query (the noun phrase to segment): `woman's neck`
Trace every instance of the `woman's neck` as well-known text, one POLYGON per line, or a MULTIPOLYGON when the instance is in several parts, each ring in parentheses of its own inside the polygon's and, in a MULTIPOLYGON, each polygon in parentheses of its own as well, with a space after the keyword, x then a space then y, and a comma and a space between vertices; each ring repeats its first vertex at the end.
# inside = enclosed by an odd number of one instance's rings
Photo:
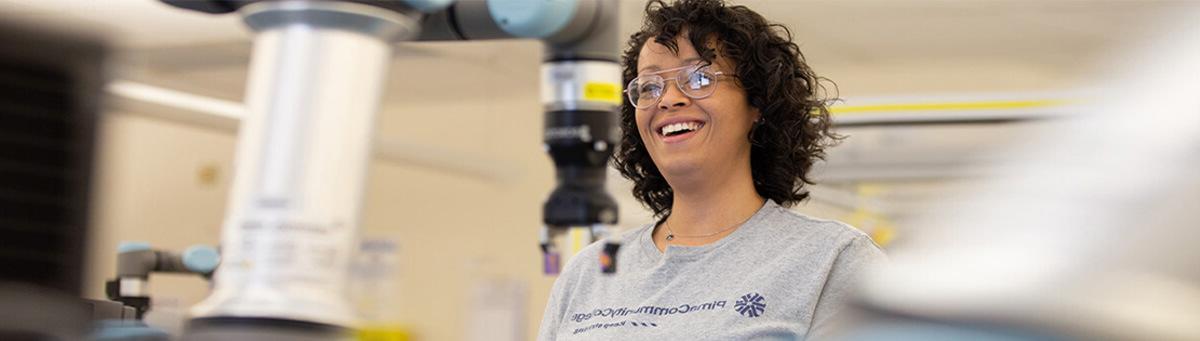
MULTIPOLYGON (((670 244, 693 245, 703 245, 718 240, 733 231, 733 227, 744 222, 761 208, 765 201, 755 190, 752 177, 748 169, 743 172, 734 172, 726 176, 698 183, 696 186, 677 186, 674 190, 671 212, 665 223, 675 236, 670 244), (693 236, 707 236, 699 238, 693 236)), ((664 241, 667 234, 666 228, 661 228, 654 234, 660 237, 655 239, 664 241)))

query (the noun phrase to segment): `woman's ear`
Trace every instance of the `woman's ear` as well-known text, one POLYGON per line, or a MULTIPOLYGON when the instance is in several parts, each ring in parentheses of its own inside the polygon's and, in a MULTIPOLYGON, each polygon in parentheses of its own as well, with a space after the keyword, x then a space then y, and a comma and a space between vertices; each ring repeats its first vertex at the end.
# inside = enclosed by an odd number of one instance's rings
POLYGON ((756 136, 758 131, 765 122, 763 117, 759 110, 755 108, 752 113, 753 120, 750 127, 747 137, 752 147, 753 146, 761 146, 761 143, 756 136))

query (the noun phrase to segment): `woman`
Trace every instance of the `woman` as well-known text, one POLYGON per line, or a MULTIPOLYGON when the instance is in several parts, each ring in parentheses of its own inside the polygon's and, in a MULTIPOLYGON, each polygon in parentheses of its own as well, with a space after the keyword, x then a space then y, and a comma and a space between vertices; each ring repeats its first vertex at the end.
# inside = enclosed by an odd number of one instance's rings
MULTIPOLYGON (((647 18, 642 30, 632 36, 623 58, 628 101, 622 108, 621 121, 624 137, 614 162, 624 176, 634 181, 634 195, 662 220, 623 234, 617 275, 604 275, 595 261, 571 261, 556 282, 540 329, 539 340, 669 340, 818 339, 856 276, 868 263, 884 258, 881 251, 866 235, 842 223, 811 218, 783 209, 807 198, 808 170, 836 138, 830 131, 830 118, 823 98, 817 92, 819 78, 809 69, 785 27, 768 23, 763 17, 743 6, 728 6, 720 0, 682 0, 669 5, 657 0, 647 6, 647 18)), ((601 244, 586 247, 576 259, 597 260, 601 244)))

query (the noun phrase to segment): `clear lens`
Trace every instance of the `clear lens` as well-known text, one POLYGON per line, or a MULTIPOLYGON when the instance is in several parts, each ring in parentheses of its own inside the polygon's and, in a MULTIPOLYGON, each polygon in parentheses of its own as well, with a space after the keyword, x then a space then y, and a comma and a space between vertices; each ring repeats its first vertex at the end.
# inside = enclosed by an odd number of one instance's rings
POLYGON ((627 91, 631 104, 638 108, 644 109, 655 105, 664 92, 665 82, 660 76, 654 75, 649 75, 636 78, 627 86, 627 91))
POLYGON ((677 82, 680 86, 681 90, 687 95, 692 98, 702 98, 710 95, 715 88, 712 86, 715 79, 715 75, 708 71, 707 68, 700 68, 696 69, 688 69, 678 75, 677 82))

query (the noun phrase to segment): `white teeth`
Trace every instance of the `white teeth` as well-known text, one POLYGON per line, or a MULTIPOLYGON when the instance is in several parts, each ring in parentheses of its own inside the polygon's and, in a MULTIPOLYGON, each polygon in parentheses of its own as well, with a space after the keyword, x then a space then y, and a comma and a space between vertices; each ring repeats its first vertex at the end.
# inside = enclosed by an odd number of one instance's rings
POLYGON ((701 124, 698 122, 681 122, 677 123, 669 124, 661 128, 661 132, 664 136, 681 131, 687 130, 692 131, 698 130, 701 124))

